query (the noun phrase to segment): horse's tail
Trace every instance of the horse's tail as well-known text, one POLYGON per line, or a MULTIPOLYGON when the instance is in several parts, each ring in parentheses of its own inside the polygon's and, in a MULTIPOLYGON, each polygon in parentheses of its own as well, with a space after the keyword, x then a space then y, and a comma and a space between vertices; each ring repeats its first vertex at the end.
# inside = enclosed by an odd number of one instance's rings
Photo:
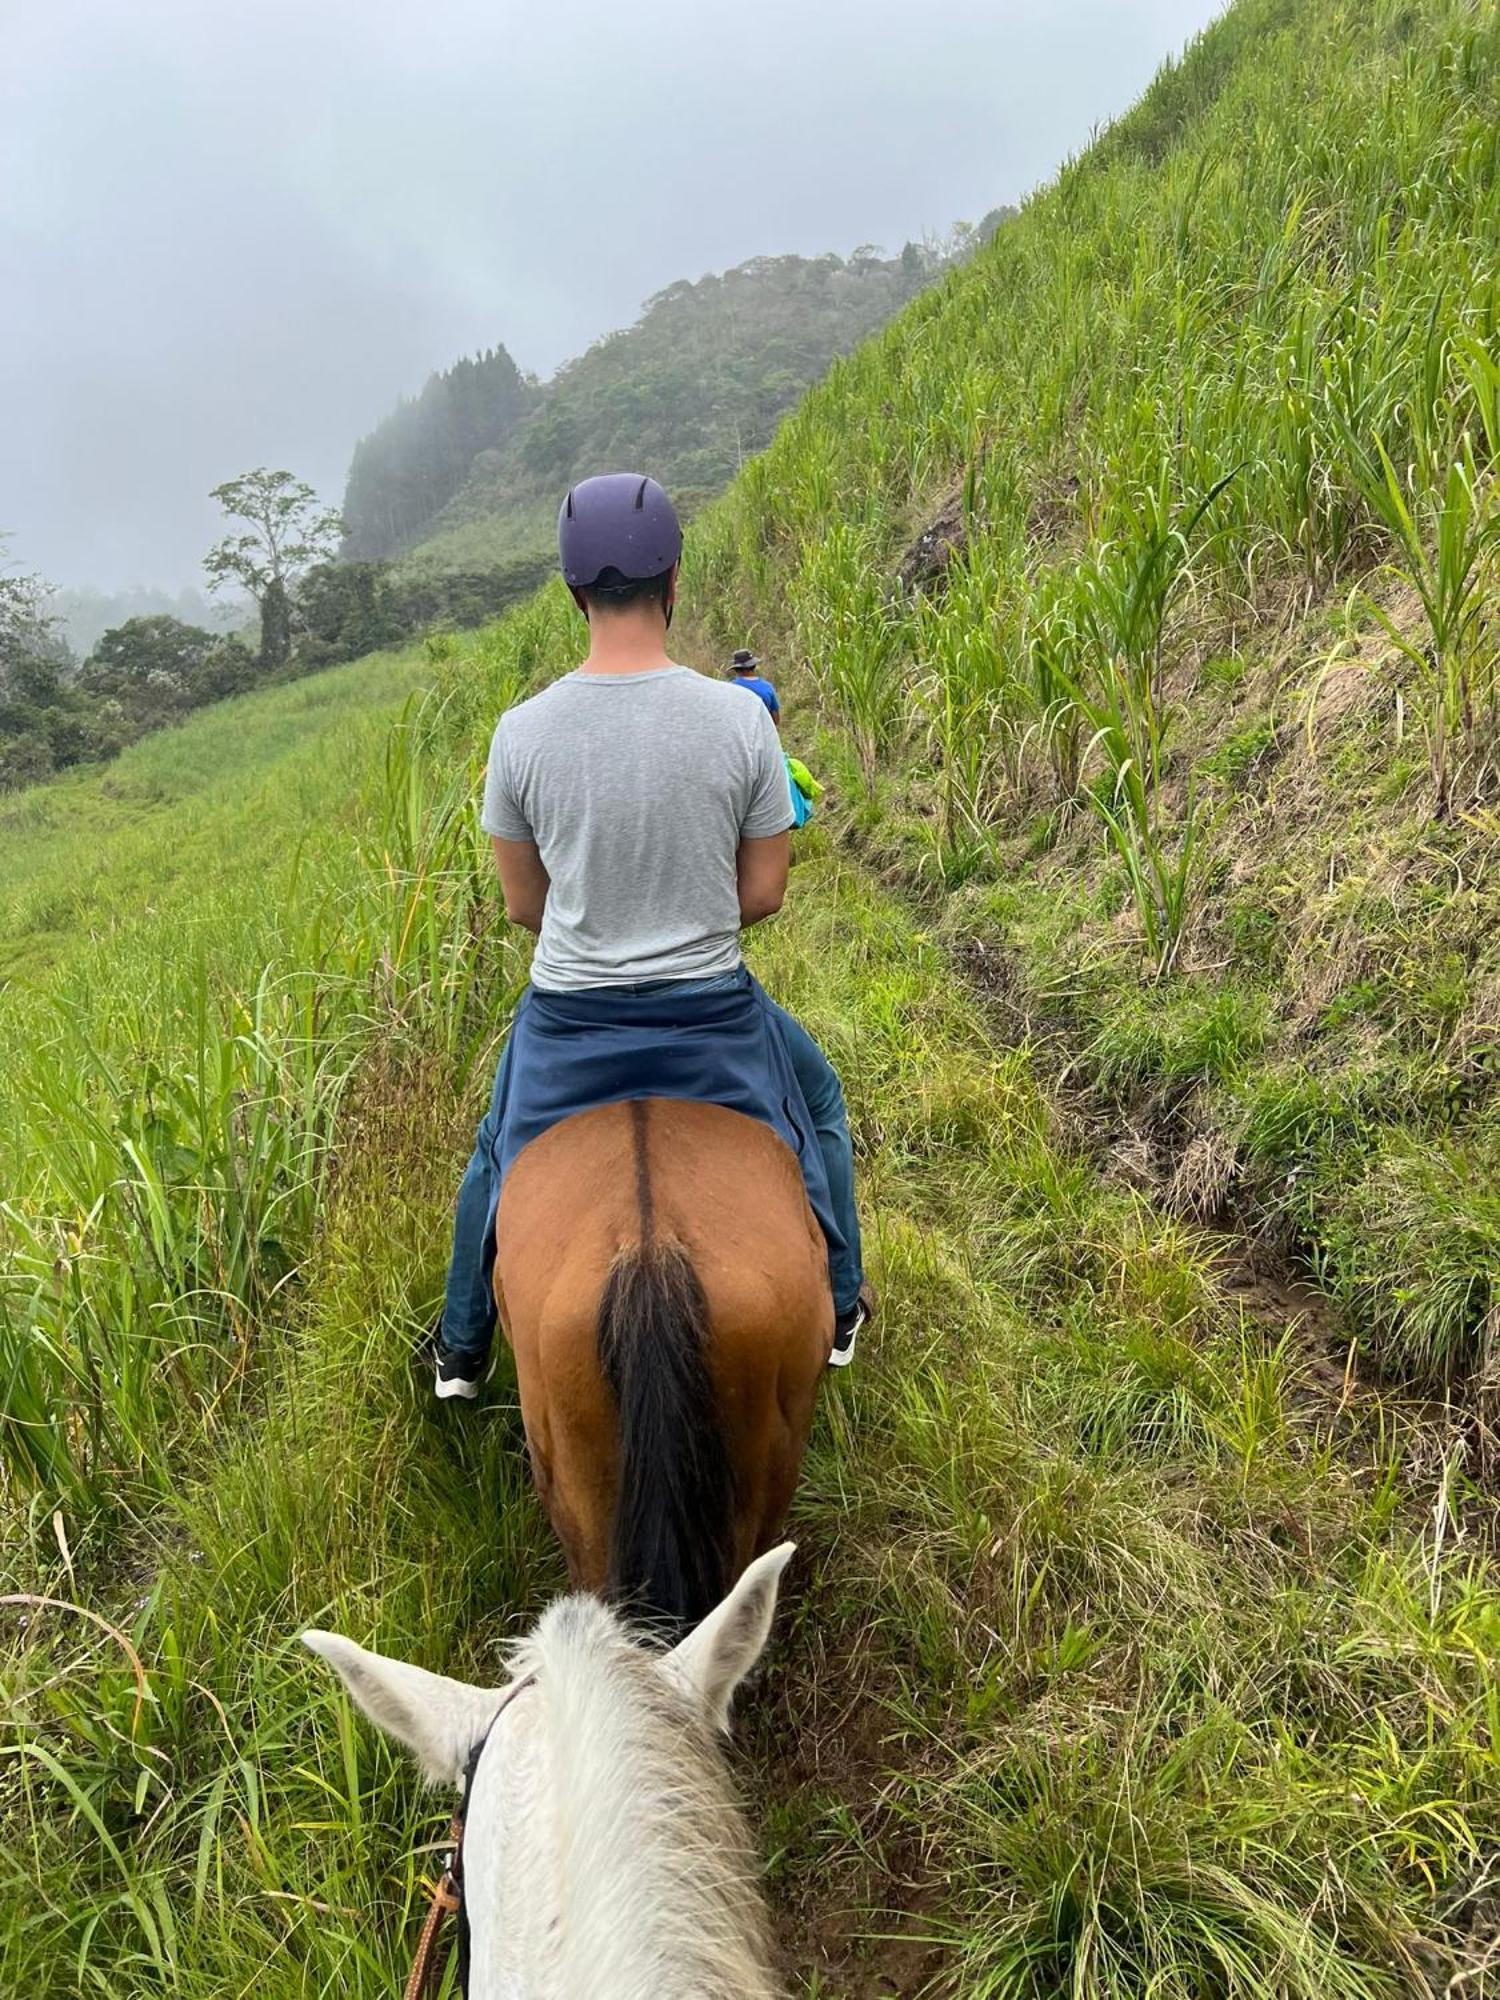
POLYGON ((602 1369, 618 1407, 621 1475, 610 1556, 609 1588, 629 1609, 681 1632, 714 1609, 729 1588, 733 1513, 733 1479, 705 1354, 708 1314, 703 1289, 687 1255, 675 1244, 649 1241, 621 1253, 609 1273, 598 1314, 598 1348, 602 1369))

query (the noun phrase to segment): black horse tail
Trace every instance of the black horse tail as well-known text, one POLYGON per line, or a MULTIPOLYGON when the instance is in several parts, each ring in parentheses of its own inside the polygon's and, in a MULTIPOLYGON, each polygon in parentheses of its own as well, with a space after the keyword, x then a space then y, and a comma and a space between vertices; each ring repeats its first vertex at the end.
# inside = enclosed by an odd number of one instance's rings
POLYGON ((685 1252, 675 1244, 649 1240, 617 1257, 601 1299, 597 1333, 601 1365, 618 1407, 620 1445, 620 1478, 609 1567, 609 1590, 631 1612, 677 1637, 716 1606, 729 1588, 733 1518, 733 1476, 721 1434, 716 1400, 704 1353, 709 1319, 703 1289, 685 1252))

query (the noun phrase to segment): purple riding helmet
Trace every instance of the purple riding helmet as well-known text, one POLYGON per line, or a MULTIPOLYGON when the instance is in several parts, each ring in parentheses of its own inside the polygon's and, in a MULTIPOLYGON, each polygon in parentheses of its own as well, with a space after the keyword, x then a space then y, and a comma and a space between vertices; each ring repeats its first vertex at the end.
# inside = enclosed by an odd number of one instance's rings
POLYGON ((610 473, 584 479, 569 491, 560 509, 558 525, 559 547, 563 578, 571 590, 596 585, 604 571, 613 569, 626 581, 642 581, 661 575, 680 559, 683 536, 674 507, 664 489, 654 480, 638 473, 610 473))

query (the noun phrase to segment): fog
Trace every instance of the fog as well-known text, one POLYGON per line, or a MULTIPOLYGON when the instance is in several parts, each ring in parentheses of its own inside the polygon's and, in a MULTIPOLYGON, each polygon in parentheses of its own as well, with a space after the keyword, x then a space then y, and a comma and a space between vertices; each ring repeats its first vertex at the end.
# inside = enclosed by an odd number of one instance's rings
POLYGON ((9 0, 0 17, 0 519, 12 559, 63 584, 192 583, 217 522, 208 487, 254 464, 288 465, 337 503, 353 442, 434 368, 496 340, 541 375, 619 324, 660 286, 765 253, 899 245, 1022 196, 1138 94, 1162 59, 1220 10, 1209 0, 949 0, 941 7, 845 0, 574 0, 566 8, 474 0, 251 0, 240 9, 183 0, 9 0))

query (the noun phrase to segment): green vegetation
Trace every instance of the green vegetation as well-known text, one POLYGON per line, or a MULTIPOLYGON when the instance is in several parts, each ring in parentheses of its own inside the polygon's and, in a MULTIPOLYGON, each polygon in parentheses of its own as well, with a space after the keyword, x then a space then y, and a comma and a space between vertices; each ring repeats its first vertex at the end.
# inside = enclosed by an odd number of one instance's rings
POLYGON ((46 591, 37 578, 0 571, 0 788, 44 777, 78 758, 86 738, 86 710, 66 684, 67 652, 47 612, 46 591))
MULTIPOLYGON (((1500 823, 1482 730, 1492 679, 1493 398, 1473 354, 1495 350, 1498 18, 1459 0, 1245 0, 984 253, 844 363, 692 533, 690 658, 751 638, 791 674, 788 741, 818 703, 831 809, 800 847, 787 914, 753 940, 757 969, 824 1041, 848 1082, 883 1317, 856 1369, 829 1384, 796 1517, 801 1594, 740 1730, 794 1991, 1084 2000, 1479 2000, 1493 1979, 1500 1639, 1486 1354, 1500 1253, 1494 1076, 1500 823), (1332 1293, 1343 1322, 1278 1273, 1263 1295, 1235 1281, 1245 1227, 1332 1293), (1449 1386, 1445 1408, 1403 1402, 1396 1375, 1449 1386)), ((523 1468, 513 1388, 503 1370, 478 1410, 434 1409, 411 1362, 441 1280, 449 1202, 525 957, 501 921, 471 802, 492 715, 570 661, 582 629, 555 584, 486 633, 210 710, 97 775, 8 800, 0 908, 22 937, 0 1005, 9 1116, 0 1131, 0 1506, 7 1590, 64 1601, 4 1613, 8 1728, 0 1753, 0 1987, 34 1996, 373 1995, 403 1973, 444 1809, 299 1657, 292 1635, 313 1620, 473 1676, 561 1579, 523 1468), (392 708, 419 673, 438 688, 391 728, 392 708)))
POLYGON ((90 702, 88 749, 91 758, 105 759, 141 737, 182 720, 191 711, 248 690, 259 677, 255 657, 244 643, 164 615, 138 617, 104 633, 85 667, 73 683, 73 692, 90 702))
POLYGON ((1494 743, 1500 650, 1496 352, 1500 352, 1500 25, 1493 4, 1242 0, 1094 150, 1069 166, 984 253, 832 372, 694 537, 695 593, 711 607, 712 637, 804 661, 825 718, 852 745, 858 833, 926 892, 950 890, 937 921, 960 945, 999 946, 1011 1001, 1134 1126, 1157 1193, 1201 1218, 1247 1222, 1318 1278, 1349 1314, 1377 1368, 1431 1385, 1455 1385, 1488 1367, 1500 1296, 1500 1258, 1479 1190, 1495 1154, 1500 829, 1494 743))
MULTIPOLYGON (((31 577, 0 575, 0 794, 80 765, 108 761, 127 746, 229 696, 294 680, 325 666, 361 658, 450 623, 474 627, 530 594, 551 570, 551 560, 533 557, 476 574, 397 577, 387 564, 322 560, 330 517, 317 517, 311 491, 286 473, 259 472, 218 490, 255 517, 255 526, 220 543, 205 562, 212 574, 240 582, 258 606, 259 645, 160 613, 140 613, 104 630, 80 668, 71 659, 53 602, 66 600, 31 577)), ((327 692, 308 697, 313 708, 328 699, 327 692)))
MULTIPOLYGON (((130 748, 106 771, 77 772, 51 784, 9 794, 0 803, 0 1035, 13 1052, 26 1038, 9 1023, 58 1001, 76 977, 87 991, 144 992, 192 939, 214 936, 218 917, 233 934, 258 904, 261 917, 279 916, 300 855, 339 850, 392 717, 429 665, 426 652, 378 658, 225 702, 130 748)), ((237 969, 265 962, 260 945, 246 946, 237 969)))
POLYGON ((496 451, 540 400, 540 387, 521 374, 502 345, 433 374, 417 397, 405 400, 355 447, 343 503, 346 556, 359 561, 381 560, 398 552, 420 534, 462 488, 479 453, 496 451))
MULTIPOLYGON (((359 448, 346 497, 351 553, 385 555, 416 545, 408 569, 476 571, 550 546, 559 492, 587 472, 619 464, 648 467, 688 503, 720 490, 747 458, 767 444, 781 416, 823 374, 829 363, 891 317, 955 255, 967 251, 972 234, 957 231, 950 246, 910 246, 893 261, 864 250, 848 258, 760 257, 725 273, 673 284, 647 301, 635 326, 608 335, 520 403, 507 391, 500 433, 472 453, 464 475, 416 525, 405 519, 398 532, 385 532, 386 487, 369 473, 368 457, 386 438, 385 426, 359 448)), ((391 421, 418 448, 418 431, 434 452, 454 430, 440 403, 421 424, 424 402, 403 407, 391 421)))
POLYGON ((117 754, 122 746, 227 693, 403 644, 431 629, 476 627, 523 599, 549 574, 557 491, 601 463, 650 463, 690 507, 721 487, 824 368, 1011 213, 997 209, 976 232, 960 225, 944 246, 909 246, 890 263, 865 249, 849 259, 761 258, 722 275, 672 286, 649 301, 637 326, 604 339, 545 386, 522 377, 503 346, 457 362, 401 405, 355 449, 344 502, 341 560, 328 559, 340 519, 318 509, 314 493, 286 471, 255 470, 214 490, 236 527, 205 559, 211 585, 233 582, 253 602, 258 658, 252 672, 241 642, 172 616, 170 600, 140 592, 137 614, 99 626, 104 600, 79 604, 31 579, 0 576, 0 791, 117 754), (76 673, 59 625, 86 633, 89 657, 76 673), (391 563, 419 541, 420 554, 391 563))
MULTIPOLYGON (((81 670, 75 669, 50 588, 35 576, 0 575, 0 791, 32 783, 79 764, 108 760, 122 748, 206 705, 349 654, 327 650, 293 656, 293 632, 298 590, 310 570, 327 566, 338 518, 319 509, 313 490, 287 472, 259 469, 213 489, 231 528, 203 559, 211 590, 230 585, 254 606, 259 641, 254 653, 243 640, 159 613, 134 616, 101 633, 81 670)), ((371 630, 365 651, 394 635, 371 630)))
POLYGON ((223 604, 217 606, 199 590, 191 586, 172 592, 141 586, 115 592, 68 585, 50 594, 49 607, 74 658, 87 658, 104 634, 136 618, 171 617, 189 626, 214 631, 233 621, 223 604))
MULTIPOLYGON (((800 1507, 802 1605, 744 1722, 754 1795, 765 1802, 773 1883, 801 1991, 849 1994, 891 1961, 960 1993, 1394 1995, 1470 1961, 1485 1858, 1500 1835, 1492 1772, 1496 1597, 1465 1543, 1485 1512, 1454 1460, 1439 1468, 1440 1534, 1408 1433, 1310 1399, 1295 1347, 1266 1344, 1220 1290, 1210 1244, 1144 1205, 1072 1149, 1023 1048, 998 1049, 932 936, 821 834, 802 850, 789 917, 756 942, 758 967, 832 1049, 850 1088, 885 1306, 880 1340, 848 1381, 831 1382, 800 1507)), ((302 1663, 292 1636, 309 1619, 334 1621, 432 1663, 480 1673, 561 1576, 524 1474, 513 1388, 503 1374, 480 1411, 436 1411, 410 1363, 442 1274, 448 1202, 523 958, 500 924, 470 801, 483 720, 569 656, 579 628, 557 589, 441 664, 444 695, 401 724, 339 820, 340 784, 291 804, 303 851, 246 907, 258 866, 220 876, 212 959, 180 948, 141 977, 162 925, 122 932, 53 972, 52 1037, 10 1042, 26 1126, 7 1161, 4 1460, 11 1586, 99 1612, 112 1632, 59 1607, 8 1631, 12 1734, 0 1806, 23 1837, 6 1843, 0 1958, 7 1989, 37 1994, 384 1992, 403 1969, 440 1808, 302 1663)))
POLYGON ((258 662, 266 677, 285 669, 292 651, 292 601, 297 582, 312 565, 330 560, 340 528, 339 515, 320 507, 315 491, 288 471, 258 468, 215 487, 210 496, 218 502, 230 529, 206 554, 203 565, 211 590, 229 587, 247 595, 255 606, 259 631, 258 662))

